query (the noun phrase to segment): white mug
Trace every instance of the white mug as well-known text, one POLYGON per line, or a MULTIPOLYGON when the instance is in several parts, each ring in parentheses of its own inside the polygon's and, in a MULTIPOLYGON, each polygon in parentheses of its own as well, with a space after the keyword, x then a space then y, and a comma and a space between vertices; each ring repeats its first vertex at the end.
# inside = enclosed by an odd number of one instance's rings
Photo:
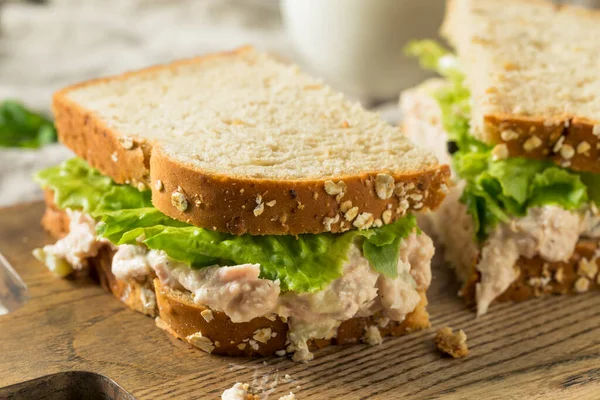
POLYGON ((397 97, 401 90, 417 83, 426 76, 415 61, 404 56, 403 48, 410 39, 436 37, 443 16, 444 0, 281 0, 281 7, 284 23, 290 37, 308 65, 334 86, 356 96, 367 99, 388 99, 397 97))

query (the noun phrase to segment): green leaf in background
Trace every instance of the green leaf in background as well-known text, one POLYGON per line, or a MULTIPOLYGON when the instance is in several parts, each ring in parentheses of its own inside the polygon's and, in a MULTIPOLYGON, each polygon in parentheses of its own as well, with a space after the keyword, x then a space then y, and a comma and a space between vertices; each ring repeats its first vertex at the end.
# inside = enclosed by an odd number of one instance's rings
POLYGON ((362 246, 363 253, 375 270, 393 278, 397 276, 398 253, 401 240, 417 230, 415 217, 411 215, 379 228, 335 234, 330 233, 297 235, 238 236, 196 227, 168 217, 152 206, 149 192, 140 192, 129 185, 119 185, 89 166, 85 161, 77 158, 66 161, 61 165, 38 172, 36 179, 43 187, 53 190, 56 204, 61 208, 80 209, 91 214, 99 222, 97 232, 115 244, 133 244, 144 243, 148 248, 165 251, 172 259, 184 262, 197 269, 217 264, 230 265, 249 263, 261 264, 261 278, 274 280, 279 279, 282 291, 313 292, 322 289, 333 280, 342 276, 343 268, 351 246, 355 244, 362 246))
POLYGON ((57 135, 52 121, 44 116, 33 112, 27 109, 21 104, 15 101, 7 100, 0 103, 0 147, 38 148, 57 141, 57 135))
POLYGON ((479 240, 484 240, 491 229, 499 223, 508 221, 511 216, 525 216, 529 207, 556 205, 568 210, 576 210, 588 203, 588 193, 593 191, 592 186, 585 185, 580 174, 557 167, 552 163, 529 159, 519 158, 511 158, 500 161, 493 161, 490 153, 488 157, 488 165, 477 173, 473 167, 465 177, 467 182, 461 200, 467 207, 474 220, 476 229, 476 235, 479 240))
POLYGON ((411 41, 406 45, 404 50, 405 54, 411 57, 417 58, 424 69, 431 70, 436 72, 450 80, 456 79, 463 80, 463 74, 460 68, 457 57, 448 49, 435 40, 426 39, 424 40, 417 40, 411 41))

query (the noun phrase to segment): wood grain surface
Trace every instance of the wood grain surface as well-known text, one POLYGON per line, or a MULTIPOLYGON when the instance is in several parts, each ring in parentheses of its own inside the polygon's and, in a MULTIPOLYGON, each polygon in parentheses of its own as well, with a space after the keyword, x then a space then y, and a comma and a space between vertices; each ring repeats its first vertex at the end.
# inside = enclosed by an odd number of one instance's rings
POLYGON ((35 203, 0 210, 0 250, 28 284, 31 300, 16 311, 0 317, 0 387, 59 372, 80 370, 98 373, 110 378, 138 399, 193 398, 218 399, 223 390, 238 382, 248 382, 256 391, 274 399, 293 390, 298 399, 578 399, 600 399, 600 296, 594 293, 532 300, 524 303, 494 305, 488 315, 477 319, 455 295, 458 288, 449 273, 442 268, 434 269, 434 282, 429 294, 433 328, 407 336, 385 340, 382 345, 373 347, 362 345, 343 347, 332 346, 316 353, 315 360, 307 364, 294 363, 286 358, 251 359, 220 358, 196 350, 156 328, 152 319, 131 311, 90 279, 66 280, 56 279, 30 255, 32 249, 52 240, 38 225, 44 205, 35 203), (435 351, 432 342, 435 329, 447 325, 463 329, 467 334, 471 353, 466 359, 457 360, 443 357, 435 351))

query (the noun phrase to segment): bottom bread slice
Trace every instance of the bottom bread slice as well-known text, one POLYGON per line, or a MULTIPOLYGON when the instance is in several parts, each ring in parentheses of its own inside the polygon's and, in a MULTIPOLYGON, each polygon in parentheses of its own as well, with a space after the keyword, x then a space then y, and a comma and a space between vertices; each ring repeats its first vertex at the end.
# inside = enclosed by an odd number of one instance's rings
MULTIPOLYGON (((194 303, 189 295, 162 285, 159 280, 154 279, 159 315, 157 325, 177 337, 199 347, 208 352, 236 356, 242 356, 284 354, 286 348, 288 325, 282 318, 256 318, 248 322, 234 323, 223 313, 210 310, 209 318, 205 312, 210 309, 194 303)), ((384 326, 380 326, 380 321, 377 316, 365 318, 353 318, 342 323, 338 329, 336 337, 330 340, 314 339, 309 342, 309 349, 314 350, 332 344, 355 344, 361 341, 374 344, 384 336, 398 336, 429 327, 429 319, 425 308, 427 303, 425 294, 421 292, 421 302, 413 312, 407 315, 406 319, 401 323, 390 321, 384 326), (378 333, 373 333, 372 328, 377 329, 378 333)))
MULTIPOLYGON (((565 262, 548 262, 539 257, 530 258, 520 257, 515 266, 519 271, 517 279, 510 285, 508 289, 495 299, 496 302, 521 301, 536 297, 552 294, 558 295, 583 293, 594 290, 600 290, 600 276, 597 272, 600 266, 600 259, 596 256, 599 247, 596 241, 582 239, 577 243, 575 251, 569 260, 565 262)), ((473 271, 469 279, 464 282, 460 292, 468 304, 476 304, 476 286, 480 279, 480 275, 475 269, 475 263, 472 268, 473 271)))
MULTIPOLYGON (((158 279, 150 278, 143 281, 133 280, 126 281, 117 279, 112 272, 112 258, 115 252, 108 244, 99 249, 97 256, 87 259, 89 273, 97 278, 103 288, 110 292, 131 309, 156 318, 156 325, 174 336, 209 353, 232 356, 265 356, 286 354, 288 325, 286 321, 280 317, 266 318, 255 318, 248 322, 234 323, 226 314, 195 303, 192 298, 191 294, 162 285, 158 279)), ((369 317, 353 318, 342 323, 337 330, 336 337, 331 339, 313 339, 308 342, 309 349, 314 350, 332 344, 346 345, 363 342, 371 344, 378 344, 384 336, 398 336, 430 327, 429 316, 426 310, 427 300, 425 292, 420 290, 421 302, 402 322, 391 321, 376 314, 369 317)), ((51 194, 46 196, 47 209, 42 219, 42 226, 53 236, 58 239, 68 234, 69 223, 67 214, 54 206, 51 194)))

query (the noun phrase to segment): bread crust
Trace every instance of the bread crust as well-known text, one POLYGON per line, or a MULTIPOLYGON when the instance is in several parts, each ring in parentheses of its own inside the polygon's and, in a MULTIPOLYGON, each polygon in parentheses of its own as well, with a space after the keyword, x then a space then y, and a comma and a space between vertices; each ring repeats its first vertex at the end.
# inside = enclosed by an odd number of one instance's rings
POLYGON ((369 213, 376 219, 386 220, 381 215, 387 210, 391 210, 391 222, 405 215, 406 209, 398 210, 403 199, 407 201, 410 209, 424 210, 437 208, 445 196, 445 186, 450 174, 448 165, 420 172, 391 175, 396 183, 403 183, 406 190, 401 196, 393 195, 385 200, 378 197, 376 190, 377 173, 341 177, 334 179, 333 183, 344 182, 346 189, 342 198, 327 193, 325 186, 328 179, 297 181, 259 180, 234 178, 224 175, 206 174, 165 156, 160 149, 155 149, 150 161, 152 200, 154 206, 167 215, 193 225, 240 235, 248 233, 254 235, 320 233, 327 231, 338 232, 356 228, 351 221, 345 220, 342 204, 350 199, 353 207, 358 207, 358 214, 369 213), (186 197, 187 206, 185 210, 178 209, 172 200, 173 193, 181 193, 186 197), (261 201, 263 205, 261 214, 256 215, 255 210, 261 201), (335 220, 328 227, 327 218, 335 220), (159 179, 162 185, 155 185, 159 179))
POLYGON ((546 119, 542 117, 535 117, 505 114, 491 114, 484 116, 484 123, 485 135, 491 144, 506 144, 508 151, 509 157, 523 157, 551 161, 558 165, 578 171, 600 173, 600 136, 593 133, 595 129, 600 129, 600 122, 590 120, 582 118, 574 118, 568 115, 546 119), (533 138, 538 138, 541 143, 533 150, 525 144, 533 138), (574 153, 560 151, 568 146, 573 149, 574 153), (578 149, 584 148, 588 150, 579 152, 578 149))
MULTIPOLYGON (((600 268, 600 259, 598 255, 599 241, 581 239, 576 246, 574 253, 567 262, 548 262, 537 256, 533 258, 520 257, 516 264, 520 272, 517 280, 510 285, 508 289, 499 296, 493 302, 523 301, 530 298, 553 294, 576 294, 591 290, 600 290, 600 281, 597 272, 591 276, 586 274, 586 270, 582 263, 590 262, 595 264, 597 269, 600 268), (581 286, 577 282, 581 279, 587 280, 587 284, 581 286)), ((476 305, 476 286, 480 279, 480 275, 475 266, 479 260, 475 260, 471 276, 462 286, 460 293, 469 305, 476 305)))
POLYGON ((233 56, 252 51, 252 47, 244 47, 237 50, 178 61, 166 66, 156 66, 114 77, 93 80, 62 89, 54 95, 52 107, 60 140, 88 163, 121 184, 127 183, 143 189, 149 186, 152 190, 152 200, 155 207, 165 214, 196 226, 239 235, 247 233, 255 235, 336 232, 355 228, 340 210, 341 203, 348 200, 362 212, 372 214, 374 219, 390 222, 404 215, 405 209, 397 210, 403 199, 408 201, 407 210, 435 209, 443 199, 450 175, 449 166, 440 165, 421 171, 399 173, 392 171, 375 171, 359 175, 288 181, 229 176, 200 170, 171 159, 157 144, 132 136, 133 145, 124 147, 119 140, 124 134, 107 127, 100 117, 69 99, 68 94, 72 90, 113 80, 123 80, 136 75, 166 68, 175 68, 183 64, 198 63, 212 58, 233 56), (396 184, 413 184, 414 188, 399 196, 382 199, 376 193, 376 179, 378 172, 391 176, 396 184), (345 182, 346 188, 343 197, 328 195, 324 188, 326 181, 345 182), (175 204, 171 197, 175 191, 185 194, 187 205, 184 209, 180 203, 175 204), (256 211, 258 194, 264 198, 263 212, 256 211), (382 215, 389 207, 392 211, 391 220, 382 219, 382 215), (337 223, 329 223, 327 218, 337 218, 337 223))
POLYGON ((59 209, 54 202, 54 193, 50 190, 46 189, 44 192, 44 198, 46 205, 45 213, 42 217, 41 223, 45 230, 49 232, 53 237, 59 239, 65 236, 69 231, 69 219, 65 211, 59 209))
POLYGON ((122 184, 132 184, 136 186, 147 183, 149 174, 148 168, 151 149, 151 144, 140 138, 133 138, 133 148, 125 149, 118 140, 119 135, 108 127, 98 118, 67 98, 63 90, 54 95, 52 107, 55 118, 55 123, 60 141, 77 155, 85 160, 93 167, 112 178, 116 182, 122 184))
MULTIPOLYGON (((270 356, 287 348, 286 344, 288 325, 279 318, 257 318, 245 323, 233 323, 223 312, 211 311, 212 320, 202 315, 202 311, 211 310, 204 306, 194 303, 189 294, 163 286, 158 279, 150 278, 143 282, 134 280, 128 281, 119 280, 112 273, 111 268, 114 251, 109 245, 102 247, 96 256, 87 260, 90 274, 98 279, 103 288, 111 293, 131 309, 154 317, 158 314, 157 325, 174 336, 203 350, 216 354, 230 356, 270 356), (156 296, 156 307, 150 307, 142 301, 141 292, 150 289, 156 296), (199 333, 210 340, 211 346, 199 346, 187 337, 199 333), (270 337, 263 342, 253 338, 261 328, 270 330, 270 337)), ((308 346, 313 350, 332 344, 353 344, 361 342, 367 326, 378 326, 381 336, 398 336, 430 327, 429 316, 426 310, 427 300, 425 291, 420 291, 421 301, 402 323, 390 321, 384 326, 379 326, 380 319, 376 316, 367 318, 353 318, 342 323, 338 329, 336 338, 329 340, 311 340, 308 346)), ((46 196, 47 209, 42 220, 43 227, 55 237, 60 238, 68 233, 68 218, 67 213, 56 208, 50 191, 46 196)))

